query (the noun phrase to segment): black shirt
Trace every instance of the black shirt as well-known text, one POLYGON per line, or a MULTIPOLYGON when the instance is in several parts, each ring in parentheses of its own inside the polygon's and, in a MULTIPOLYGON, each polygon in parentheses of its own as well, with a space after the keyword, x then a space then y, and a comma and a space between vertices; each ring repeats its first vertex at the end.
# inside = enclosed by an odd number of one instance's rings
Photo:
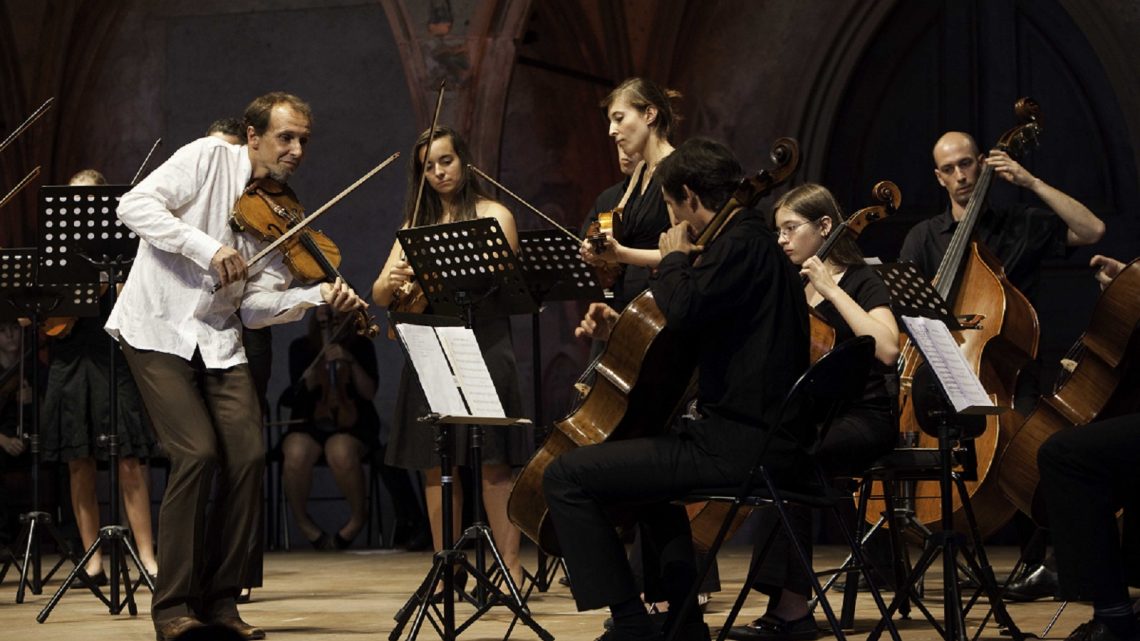
MULTIPOLYGON (((1064 258, 1068 252, 1066 241, 1067 227, 1062 219, 1050 210, 1019 204, 982 212, 975 231, 985 246, 1002 262, 1008 280, 1030 300, 1034 301, 1039 279, 1040 265, 1046 258, 1064 258)), ((958 225, 948 207, 943 213, 916 224, 905 237, 899 256, 899 262, 913 262, 928 278, 933 279, 958 225)))
POLYGON ((759 428, 774 423, 785 394, 808 366, 809 338, 806 301, 798 272, 786 258, 757 210, 747 210, 740 212, 694 262, 678 251, 664 257, 649 287, 670 328, 692 334, 695 348, 699 350, 699 380, 698 399, 701 413, 759 428))
MULTIPOLYGON (((890 299, 889 291, 879 274, 867 265, 852 265, 847 268, 837 284, 846 293, 863 309, 867 311, 880 307, 885 307, 889 309, 890 299)), ((864 401, 888 399, 896 403, 895 366, 887 365, 876 359, 863 396, 864 401)), ((824 300, 814 307, 836 332, 836 345, 855 337, 853 330, 833 304, 829 300, 824 300)))
MULTIPOLYGON (((671 227, 667 206, 664 201, 659 182, 653 177, 642 194, 640 180, 623 210, 615 236, 622 245, 636 249, 657 249, 660 235, 671 227)), ((626 265, 621 279, 615 284, 614 291, 615 295, 614 306, 620 311, 632 299, 648 287, 651 269, 647 267, 626 265)))

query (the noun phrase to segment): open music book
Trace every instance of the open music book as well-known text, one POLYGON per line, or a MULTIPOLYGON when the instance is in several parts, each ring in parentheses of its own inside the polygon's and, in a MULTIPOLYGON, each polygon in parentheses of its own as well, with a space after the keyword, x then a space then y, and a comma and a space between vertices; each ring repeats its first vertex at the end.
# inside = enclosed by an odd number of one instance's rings
POLYGON ((436 326, 407 323, 396 323, 396 330, 417 374, 432 412, 443 416, 470 417, 507 418, 473 331, 462 326, 436 326))
POLYGON ((910 336, 917 344, 922 354, 933 370, 955 411, 962 414, 992 414, 997 409, 963 355, 957 343, 944 322, 926 317, 902 315, 902 320, 910 336))

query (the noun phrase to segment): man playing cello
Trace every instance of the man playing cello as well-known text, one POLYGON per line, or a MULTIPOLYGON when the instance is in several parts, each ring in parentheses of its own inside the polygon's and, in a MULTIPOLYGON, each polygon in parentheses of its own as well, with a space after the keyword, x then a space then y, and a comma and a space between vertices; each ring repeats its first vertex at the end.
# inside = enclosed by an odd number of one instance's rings
MULTIPOLYGON (((708 639, 708 630, 694 606, 691 621, 673 620, 697 575, 688 519, 682 507, 668 503, 692 489, 741 483, 754 463, 764 430, 775 420, 783 396, 808 365, 807 307, 797 272, 784 257, 758 211, 741 209, 706 248, 694 247, 690 235, 705 228, 736 189, 743 171, 727 147, 700 137, 685 142, 661 162, 656 172, 668 208, 680 223, 660 236, 661 263, 650 288, 671 329, 687 333, 700 356, 698 402, 701 419, 686 422, 676 433, 597 444, 568 452, 552 462, 544 477, 544 491, 572 583, 577 608, 583 610, 609 606, 615 626, 600 637, 607 641, 658 641, 664 632, 652 623, 642 603, 621 542, 607 511, 615 505, 632 506, 642 525, 646 600, 670 603, 665 631, 679 625, 680 639, 708 639)), ((795 468, 789 446, 774 438, 769 453, 775 475, 795 468)), ((590 322, 591 334, 604 340, 613 324, 608 316, 590 322)))

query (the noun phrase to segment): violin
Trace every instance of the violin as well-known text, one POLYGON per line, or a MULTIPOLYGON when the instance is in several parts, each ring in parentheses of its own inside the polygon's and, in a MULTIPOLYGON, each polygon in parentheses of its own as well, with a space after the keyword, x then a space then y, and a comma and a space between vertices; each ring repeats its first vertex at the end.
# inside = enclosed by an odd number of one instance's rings
MULTIPOLYGON (((605 251, 607 243, 607 236, 615 237, 620 226, 622 209, 620 205, 613 210, 598 213, 596 218, 589 226, 586 233, 586 239, 591 245, 594 253, 601 254, 605 251)), ((607 262, 601 265, 595 266, 594 270, 601 286, 606 289, 611 288, 621 276, 622 266, 615 262, 607 262)))
POLYGON ((341 345, 344 338, 336 335, 331 318, 321 318, 322 354, 316 358, 316 363, 323 362, 326 374, 319 379, 321 393, 314 410, 314 422, 318 425, 328 425, 338 430, 348 429, 356 424, 359 416, 356 404, 349 394, 348 388, 352 383, 351 363, 344 360, 331 360, 326 353, 331 345, 341 345))
MULTIPOLYGON (((263 177, 252 182, 235 204, 230 219, 231 228, 240 233, 248 233, 259 240, 273 243, 282 253, 284 262, 295 278, 304 284, 333 281, 339 278, 344 280, 338 269, 341 259, 340 251, 330 238, 306 225, 304 211, 291 188, 271 178, 263 177), (294 232, 292 228, 301 228, 294 232)), ((375 337, 379 331, 373 317, 363 310, 356 310, 349 316, 358 334, 375 337)))

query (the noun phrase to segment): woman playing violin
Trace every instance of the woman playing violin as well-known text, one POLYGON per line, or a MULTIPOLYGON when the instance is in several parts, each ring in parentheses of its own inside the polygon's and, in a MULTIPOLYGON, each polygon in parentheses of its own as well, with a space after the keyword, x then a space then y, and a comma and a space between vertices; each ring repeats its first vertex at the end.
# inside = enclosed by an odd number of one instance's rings
POLYGON ((619 149, 629 158, 640 158, 644 163, 644 172, 633 174, 629 197, 620 213, 620 223, 615 225, 615 234, 607 234, 603 251, 597 253, 589 239, 580 248, 584 260, 592 264, 617 263, 627 266, 614 287, 615 298, 612 304, 618 311, 648 286, 649 271, 660 262, 660 254, 657 248, 658 236, 671 226, 671 220, 654 174, 659 162, 675 149, 668 140, 681 116, 673 109, 672 102, 681 97, 678 92, 664 89, 644 78, 631 78, 622 83, 602 101, 609 124, 609 134, 619 149))
MULTIPOLYGON (((824 470, 836 475, 858 474, 878 458, 892 450, 897 439, 895 364, 898 354, 898 326, 889 307, 889 292, 879 277, 864 261, 861 251, 850 237, 839 238, 826 258, 822 260, 816 255, 827 238, 843 221, 843 214, 833 195, 822 185, 807 183, 789 191, 774 205, 778 244, 804 277, 807 302, 836 330, 836 343, 858 336, 874 337, 877 365, 868 376, 862 400, 835 419, 816 455, 824 470)), ((732 628, 728 637, 736 639, 815 639, 816 625, 806 603, 811 587, 795 557, 789 542, 781 530, 752 587, 771 596, 766 614, 751 624, 732 628)), ((791 513, 800 543, 811 553, 811 514, 803 509, 791 513)), ((766 537, 771 528, 780 528, 778 520, 764 509, 756 536, 766 537)))
POLYGON ((353 333, 339 341, 331 333, 344 315, 334 316, 328 306, 317 307, 310 322, 307 336, 294 340, 289 351, 291 390, 291 418, 304 421, 291 427, 282 443, 284 491, 297 524, 305 538, 317 549, 346 549, 367 522, 365 479, 361 460, 379 445, 380 420, 372 401, 377 389, 378 371, 374 348, 369 338, 353 333), (312 478, 312 470, 322 452, 351 510, 350 519, 331 536, 312 520, 306 509, 312 478))
MULTIPOLYGON (((468 166, 472 160, 465 141, 452 129, 439 125, 431 135, 426 130, 417 140, 413 150, 409 174, 404 226, 438 224, 485 218, 496 219, 512 249, 518 251, 518 237, 513 216, 504 206, 488 196, 475 180, 468 166), (427 172, 419 213, 415 210, 422 172, 427 172)), ((440 462, 435 449, 432 431, 417 423, 417 418, 429 412, 426 400, 408 364, 402 372, 396 405, 395 418, 385 457, 386 464, 402 468, 423 470, 425 474, 425 496, 435 549, 442 547, 442 500, 440 490, 440 462)), ((517 584, 523 579, 518 554, 520 532, 507 518, 507 505, 513 480, 511 467, 524 465, 529 455, 529 440, 518 429, 493 429, 487 431, 483 451, 483 495, 486 512, 498 549, 517 584)), ((516 362, 511 339, 509 319, 505 317, 476 317, 473 328, 507 416, 522 416, 524 412, 516 362)), ((380 305, 390 305, 399 290, 415 278, 397 240, 372 289, 373 300, 380 305)), ((466 430, 458 430, 455 454, 461 465, 466 459, 466 430)), ((461 492, 455 492, 455 514, 460 514, 461 492)))

